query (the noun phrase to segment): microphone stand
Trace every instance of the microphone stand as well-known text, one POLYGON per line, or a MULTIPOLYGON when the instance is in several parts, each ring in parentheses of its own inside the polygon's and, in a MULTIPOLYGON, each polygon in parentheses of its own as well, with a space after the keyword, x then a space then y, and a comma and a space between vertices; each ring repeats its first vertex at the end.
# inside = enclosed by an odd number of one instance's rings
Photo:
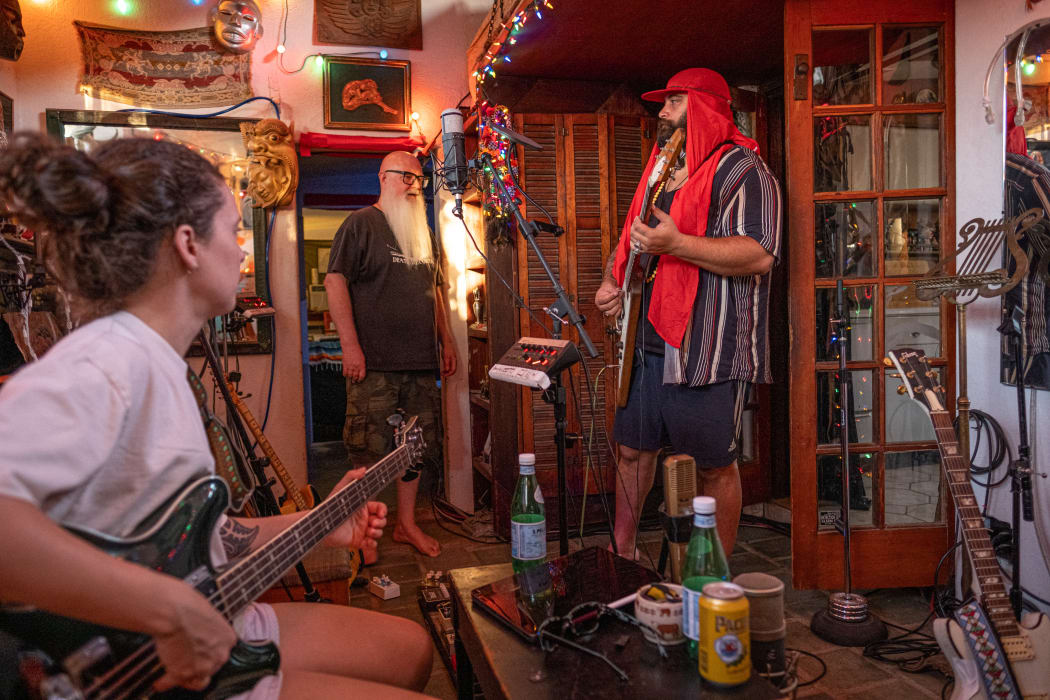
MULTIPOLYGON (((526 220, 498 174, 488 154, 483 154, 481 160, 487 170, 492 173, 492 178, 506 207, 510 210, 518 225, 519 231, 532 248, 551 283, 557 299, 546 311, 553 319, 552 334, 555 339, 561 339, 564 317, 575 327, 589 357, 598 357, 598 352, 584 327, 584 319, 575 308, 539 248, 535 238, 540 229, 536 223, 526 220)), ((557 450, 558 510, 559 526, 559 553, 564 556, 568 553, 567 481, 566 473, 567 421, 566 394, 562 376, 563 370, 553 376, 551 386, 544 392, 543 399, 554 406, 555 438, 557 450)))
POLYGON ((849 392, 846 354, 848 315, 845 307, 843 282, 839 278, 836 291, 836 318, 830 322, 835 328, 839 356, 838 381, 841 470, 841 499, 840 516, 835 526, 844 536, 844 592, 835 592, 829 596, 827 608, 816 612, 811 619, 811 630, 818 636, 838 646, 862 646, 887 638, 887 628, 880 620, 870 613, 865 596, 852 592, 851 569, 850 494, 849 433, 849 392))
POLYGON ((1017 395, 1019 429, 1018 458, 1009 466, 1009 475, 1011 482, 1012 510, 1011 537, 1011 584, 1009 597, 1015 617, 1020 620, 1022 612, 1023 591, 1021 587, 1020 527, 1022 514, 1024 520, 1030 522, 1034 520, 1034 513, 1032 493, 1032 473, 1025 402, 1024 363, 1021 328, 1025 312, 1016 304, 997 330, 1013 344, 1014 365, 1014 379, 1017 395))
MULTIPOLYGON (((257 456, 226 384, 226 377, 218 357, 205 332, 201 330, 197 338, 203 349, 207 363, 212 372, 215 383, 219 388, 227 407, 227 423, 236 432, 241 443, 248 451, 247 460, 259 485, 252 494, 252 499, 259 511, 260 516, 280 515, 280 507, 272 490, 273 480, 266 475, 264 468, 270 462, 266 458, 257 456)), ((298 561, 295 568, 304 588, 304 601, 309 602, 322 602, 322 597, 314 587, 303 563, 298 561)))

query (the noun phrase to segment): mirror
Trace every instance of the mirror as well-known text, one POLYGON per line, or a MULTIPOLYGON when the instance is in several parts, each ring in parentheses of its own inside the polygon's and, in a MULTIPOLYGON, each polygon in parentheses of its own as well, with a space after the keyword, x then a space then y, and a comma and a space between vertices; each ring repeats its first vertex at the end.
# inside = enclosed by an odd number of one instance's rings
MULTIPOLYGON (((1006 112, 1005 127, 1007 131, 1004 177, 1004 216, 1013 217, 1032 207, 1043 208, 1047 218, 1023 234, 1019 242, 1029 261, 1028 272, 1019 284, 1002 297, 1002 309, 1005 319, 1018 307, 1024 312, 1020 342, 1025 383, 1029 388, 1050 390, 1050 306, 1048 265, 1050 259, 1050 152, 1050 27, 1045 21, 1019 33, 1006 47, 1006 112), (1018 125, 1014 119, 1018 103, 1018 88, 1024 105, 1023 122, 1018 125)), ((1004 339, 1001 348, 1001 382, 1014 385, 1017 370, 1013 347, 1004 339)), ((1011 274, 1016 267, 1013 256, 1004 249, 1004 265, 1011 274)))
MULTIPOLYGON (((171 141, 197 151, 215 165, 226 181, 235 197, 241 204, 241 225, 238 232, 238 242, 247 254, 241 269, 241 283, 238 289, 238 300, 261 296, 268 305, 266 266, 267 215, 264 210, 254 206, 247 193, 248 183, 247 173, 248 155, 239 126, 244 120, 225 118, 186 118, 140 112, 114 112, 48 109, 46 113, 47 129, 49 134, 80 150, 89 151, 98 144, 114 138, 148 138, 171 141)), ((230 351, 241 354, 270 353, 272 346, 272 318, 260 318, 244 321, 235 314, 224 317, 231 320, 226 333, 220 322, 219 342, 229 344, 230 351)), ((202 355, 196 341, 189 351, 189 355, 202 355)))

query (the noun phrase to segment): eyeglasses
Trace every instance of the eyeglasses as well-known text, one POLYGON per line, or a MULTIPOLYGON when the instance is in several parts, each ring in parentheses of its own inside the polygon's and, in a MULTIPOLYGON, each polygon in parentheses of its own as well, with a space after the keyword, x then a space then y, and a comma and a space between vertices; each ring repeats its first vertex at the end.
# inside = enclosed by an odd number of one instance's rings
POLYGON ((418 178, 421 188, 425 188, 429 185, 430 177, 407 171, 389 169, 382 172, 389 173, 397 173, 401 175, 402 182, 407 185, 413 185, 418 178))

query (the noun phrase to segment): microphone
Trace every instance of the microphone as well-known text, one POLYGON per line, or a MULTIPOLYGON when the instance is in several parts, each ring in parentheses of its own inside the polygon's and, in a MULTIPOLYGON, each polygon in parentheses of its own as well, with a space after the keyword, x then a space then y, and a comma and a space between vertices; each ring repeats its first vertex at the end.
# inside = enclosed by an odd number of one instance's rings
POLYGON ((462 112, 454 108, 443 111, 441 115, 443 162, 441 173, 448 191, 455 196, 454 216, 462 216, 462 199, 469 182, 468 164, 466 159, 462 112))

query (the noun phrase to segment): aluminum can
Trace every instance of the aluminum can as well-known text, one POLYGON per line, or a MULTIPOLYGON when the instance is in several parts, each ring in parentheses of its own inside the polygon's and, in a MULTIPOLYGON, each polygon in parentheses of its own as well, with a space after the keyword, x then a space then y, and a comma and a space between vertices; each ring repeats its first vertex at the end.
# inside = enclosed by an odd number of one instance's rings
POLYGON ((704 680, 711 684, 722 687, 732 687, 747 683, 751 674, 749 620, 749 604, 742 587, 733 583, 719 581, 704 585, 699 603, 699 638, 698 657, 699 673, 704 680))

